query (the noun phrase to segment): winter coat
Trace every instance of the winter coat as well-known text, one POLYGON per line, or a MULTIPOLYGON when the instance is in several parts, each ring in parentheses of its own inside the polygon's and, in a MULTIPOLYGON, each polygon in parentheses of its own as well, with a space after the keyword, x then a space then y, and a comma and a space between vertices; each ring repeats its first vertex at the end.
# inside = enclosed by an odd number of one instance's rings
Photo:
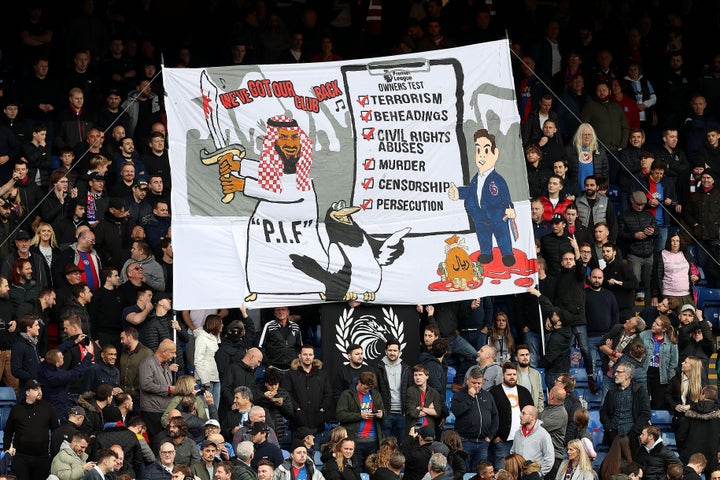
POLYGON ((215 362, 215 354, 219 347, 220 339, 216 336, 209 333, 202 328, 199 328, 194 331, 195 337, 195 351, 194 355, 195 371, 195 377, 203 384, 207 384, 220 381, 217 365, 215 362))
POLYGON ((282 405, 278 405, 263 394, 268 390, 264 384, 258 387, 260 395, 255 399, 255 405, 259 405, 266 409, 271 417, 271 421, 274 421, 275 428, 275 432, 280 443, 284 443, 287 437, 285 418, 289 421, 293 418, 294 407, 292 399, 289 393, 283 388, 278 388, 277 392, 274 398, 279 398, 283 400, 282 405))
MULTIPOLYGON (((586 123, 590 123, 594 127, 598 140, 602 141, 610 151, 615 151, 626 146, 629 135, 629 124, 621 106, 611 101, 601 103, 594 100, 586 103, 582 111, 581 120, 586 123)), ((595 176, 601 175, 607 177, 607 169, 604 173, 598 173, 596 168, 595 176)))
MULTIPOLYGON (((273 480, 296 480, 293 476, 293 469, 291 459, 286 459, 282 464, 277 467, 273 476, 273 480)), ((311 458, 305 462, 305 467, 307 470, 307 480, 324 480, 322 473, 316 469, 311 458)))
POLYGON ((570 358, 568 354, 572 335, 571 327, 562 327, 554 330, 547 341, 545 353, 539 360, 541 366, 546 369, 546 373, 557 374, 570 371, 570 358))
POLYGON ((682 463, 687 463, 691 454, 698 453, 703 453, 708 461, 706 471, 711 471, 717 468, 718 463, 716 453, 720 447, 720 410, 712 400, 701 400, 693 405, 685 414, 687 432, 676 432, 676 438, 683 438, 683 442, 678 442, 682 463))
POLYGON ((116 444, 120 446, 124 453, 124 460, 123 467, 120 473, 126 473, 134 478, 136 474, 142 470, 143 464, 143 456, 141 448, 135 433, 131 431, 125 426, 117 426, 107 428, 103 431, 96 434, 93 445, 92 451, 93 455, 101 449, 108 448, 116 444))
POLYGON ((79 480, 83 478, 85 473, 83 468, 88 459, 88 454, 84 452, 79 456, 72 450, 69 443, 65 442, 56 456, 52 460, 50 471, 51 474, 56 476, 61 480, 79 480))
MULTIPOLYGON (((390 387, 388 379, 387 368, 388 357, 384 357, 376 370, 377 381, 379 390, 383 400, 383 403, 390 413, 391 407, 391 396, 390 387)), ((400 396, 401 408, 402 408, 407 388, 414 383, 412 371, 409 365, 403 362, 400 362, 401 368, 401 377, 400 396)))
POLYGON ((284 389, 288 391, 293 400, 295 410, 292 424, 295 431, 298 427, 308 427, 316 432, 325 430, 325 421, 331 417, 333 404, 332 399, 332 390, 327 373, 322 368, 322 362, 314 359, 312 369, 308 373, 301 367, 299 359, 294 359, 291 365, 291 370, 284 376, 281 384, 284 389))
POLYGON ((333 458, 323 464, 322 469, 322 473, 325 479, 326 480, 360 480, 360 467, 357 458, 353 457, 351 464, 346 460, 344 461, 343 470, 340 471, 335 458, 333 458))
POLYGON ((624 211, 618 220, 619 238, 625 242, 627 253, 640 257, 645 258, 652 256, 654 251, 653 244, 653 240, 658 234, 658 227, 656 219, 649 211, 643 210, 638 212, 631 208, 624 211), (635 238, 635 234, 644 230, 649 226, 653 227, 654 231, 653 235, 641 240, 635 238))
POLYGON ((667 472, 667 467, 672 464, 681 464, 680 460, 660 441, 649 450, 643 446, 640 447, 634 457, 634 460, 641 465, 644 473, 643 478, 647 480, 665 480, 667 472))
POLYGON ((690 230, 697 239, 706 240, 711 240, 718 239, 718 232, 720 228, 720 189, 716 184, 711 190, 705 191, 700 187, 691 195, 689 204, 684 211, 685 220, 690 230))
POLYGON ((24 337, 18 333, 17 338, 11 349, 11 371, 12 375, 18 378, 20 386, 29 380, 37 379, 38 373, 40 366, 40 358, 36 346, 24 337))

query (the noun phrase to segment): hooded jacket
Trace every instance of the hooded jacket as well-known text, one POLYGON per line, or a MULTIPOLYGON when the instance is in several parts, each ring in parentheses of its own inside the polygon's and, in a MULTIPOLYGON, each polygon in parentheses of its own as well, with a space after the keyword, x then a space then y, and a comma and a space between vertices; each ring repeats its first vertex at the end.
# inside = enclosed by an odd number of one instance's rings
POLYGON ((308 427, 315 432, 325 430, 325 421, 332 417, 332 388, 326 371, 322 370, 322 361, 315 359, 309 372, 305 371, 301 366, 300 360, 296 358, 292 361, 290 370, 284 377, 281 384, 284 389, 288 391, 293 400, 295 410, 292 423, 294 431, 301 427, 308 427))

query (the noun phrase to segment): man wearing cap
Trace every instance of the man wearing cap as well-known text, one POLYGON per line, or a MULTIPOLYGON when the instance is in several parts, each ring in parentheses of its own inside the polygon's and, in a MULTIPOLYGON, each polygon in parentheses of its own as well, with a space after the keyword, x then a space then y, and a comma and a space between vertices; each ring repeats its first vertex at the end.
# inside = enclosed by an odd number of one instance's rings
POLYGON ((128 250, 130 246, 130 233, 135 224, 129 221, 129 214, 122 199, 117 197, 109 198, 108 204, 108 208, 104 215, 95 228, 96 241, 95 247, 100 254, 107 262, 107 266, 111 266, 118 269, 123 265, 123 261, 128 257, 128 250))
POLYGON ((243 320, 232 320, 225 329, 222 341, 215 355, 215 360, 219 371, 227 373, 232 365, 242 361, 247 352, 252 346, 252 342, 255 336, 255 329, 254 322, 249 319, 246 308, 243 304, 240 308, 243 320))
POLYGON ((406 480, 421 480, 427 472, 427 467, 429 460, 433 453, 432 444, 435 437, 435 429, 429 426, 422 427, 418 429, 414 425, 400 445, 400 450, 405 456, 405 473, 403 477, 406 480))
POLYGON ((106 176, 98 172, 92 172, 88 177, 87 202, 87 208, 86 215, 90 226, 94 228, 103 217, 109 205, 109 198, 104 194, 106 176))
POLYGON ((4 450, 8 451, 12 446, 17 450, 13 460, 13 472, 19 479, 42 479, 48 477, 51 459, 48 454, 49 444, 49 432, 58 428, 58 418, 53 406, 42 399, 42 386, 35 380, 29 380, 24 385, 25 399, 14 406, 9 413, 4 432, 4 450))
POLYGON ((18 259, 26 259, 30 262, 34 276, 35 281, 40 289, 51 284, 47 271, 47 265, 42 255, 34 254, 30 251, 31 236, 27 230, 20 230, 16 233, 14 242, 16 249, 3 259, 0 273, 4 278, 9 278, 13 266, 18 259))
MULTIPOLYGON (((374 373, 365 371, 359 374, 358 380, 347 389, 342 392, 336 404, 336 417, 340 424, 347 429, 348 437, 356 441, 356 454, 360 465, 364 465, 365 458, 372 453, 376 452, 383 438, 382 421, 385 410, 380 392, 376 389, 377 381, 374 373)), ((406 409, 410 407, 406 404, 406 409)))
POLYGON ((135 181, 132 187, 132 194, 124 198, 126 207, 129 213, 129 219, 137 225, 141 224, 144 217, 152 214, 152 206, 150 203, 145 201, 148 191, 148 182, 144 179, 140 178, 135 181))
POLYGON ((625 242, 628 262, 638 282, 642 282, 644 286, 644 299, 646 307, 651 305, 651 276, 653 264, 653 242, 658 233, 657 224, 655 216, 645 209, 647 198, 644 192, 638 190, 632 193, 630 201, 631 208, 624 211, 618 220, 619 237, 625 242))
POLYGON ((297 480, 303 478, 307 480, 323 480, 323 476, 321 472, 315 468, 312 458, 309 458, 305 444, 300 440, 294 440, 290 452, 290 457, 280 464, 275 464, 276 469, 273 478, 275 480, 297 480))
POLYGON ((193 461, 190 465, 192 474, 202 480, 213 480, 215 477, 215 472, 218 466, 221 462, 215 455, 217 451, 217 447, 215 443, 209 440, 205 440, 201 443, 200 450, 200 460, 193 461))
MULTIPOLYGON (((259 421, 254 423, 248 432, 255 447, 255 453, 251 463, 252 468, 257 468, 257 463, 264 459, 269 460, 274 464, 276 468, 283 462, 283 457, 281 449, 276 445, 267 440, 270 432, 270 429, 266 422, 259 421)), ((302 448, 305 448, 304 443, 302 448)))
POLYGON ((554 276, 560 272, 560 264, 562 253, 573 249, 566 229, 567 225, 565 217, 560 214, 554 214, 551 219, 551 233, 543 236, 540 240, 541 249, 541 253, 547 264, 547 273, 554 276))
POLYGON ((712 334, 712 326, 709 321, 703 320, 701 311, 696 309, 692 304, 685 304, 680 308, 680 312, 678 316, 680 321, 680 327, 678 330, 678 363, 681 364, 689 356, 693 356, 700 359, 703 364, 703 372, 707 369, 710 357, 714 351, 714 337, 712 334))
POLYGON ((85 418, 85 408, 78 406, 74 406, 69 409, 67 420, 63 421, 58 428, 53 431, 51 435, 50 452, 51 458, 56 456, 62 446, 63 442, 70 442, 72 439, 74 434, 82 430, 81 429, 85 418))
POLYGON ((700 176, 700 184, 695 193, 691 195, 689 205, 685 212, 685 219, 690 229, 702 248, 697 248, 697 258, 699 265, 708 270, 718 271, 713 258, 717 258, 720 242, 718 238, 720 227, 719 221, 720 217, 720 190, 715 186, 718 173, 706 168, 700 176))

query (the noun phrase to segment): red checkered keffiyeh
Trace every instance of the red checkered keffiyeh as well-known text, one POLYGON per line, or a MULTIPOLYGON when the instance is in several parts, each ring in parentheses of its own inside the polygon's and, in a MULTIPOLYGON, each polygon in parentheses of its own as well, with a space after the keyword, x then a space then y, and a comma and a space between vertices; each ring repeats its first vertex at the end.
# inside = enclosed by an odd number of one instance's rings
POLYGON ((283 128, 298 132, 300 137, 300 144, 299 159, 296 165, 296 185, 298 190, 305 191, 310 190, 309 174, 312 161, 312 141, 298 125, 296 121, 284 115, 278 115, 269 119, 267 123, 267 131, 263 141, 263 149, 258 170, 258 182, 261 188, 277 193, 282 192, 281 179, 283 172, 283 162, 276 148, 276 142, 279 137, 278 129, 283 128))

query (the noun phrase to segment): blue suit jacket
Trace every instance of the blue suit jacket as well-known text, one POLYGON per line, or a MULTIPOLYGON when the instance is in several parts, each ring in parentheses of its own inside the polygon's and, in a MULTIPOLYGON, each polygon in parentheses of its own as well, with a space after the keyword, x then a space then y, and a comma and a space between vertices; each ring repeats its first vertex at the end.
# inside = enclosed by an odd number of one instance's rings
POLYGON ((475 175, 468 186, 459 187, 459 197, 464 200, 466 210, 471 216, 476 227, 481 224, 495 224, 503 222, 502 218, 505 214, 505 210, 513 207, 508 187, 506 182, 500 174, 494 170, 489 173, 482 190, 482 201, 478 203, 477 191, 478 179, 478 174, 475 175))

